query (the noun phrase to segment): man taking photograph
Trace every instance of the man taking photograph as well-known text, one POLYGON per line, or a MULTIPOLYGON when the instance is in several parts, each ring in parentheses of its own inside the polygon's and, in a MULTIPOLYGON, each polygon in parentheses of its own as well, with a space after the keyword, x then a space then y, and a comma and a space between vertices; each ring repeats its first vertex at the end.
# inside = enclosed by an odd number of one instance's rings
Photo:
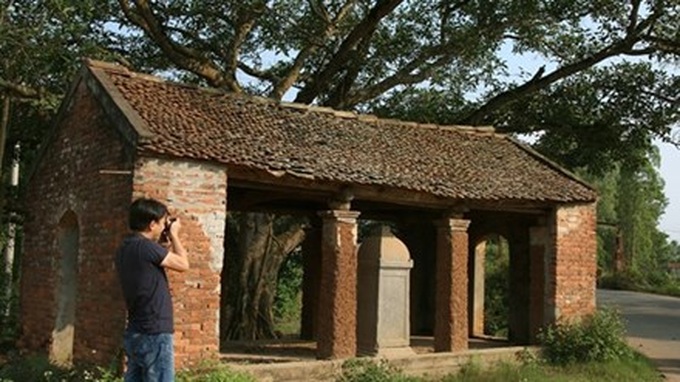
POLYGON ((132 203, 129 213, 129 228, 133 231, 123 241, 117 253, 115 263, 127 308, 127 325, 124 337, 124 347, 127 358, 126 382, 143 381, 174 381, 173 320, 173 310, 166 269, 183 272, 189 269, 187 254, 178 236, 181 226, 179 219, 169 217, 167 206, 156 200, 142 197, 132 203), (167 243, 167 247, 158 243, 161 239, 167 243))

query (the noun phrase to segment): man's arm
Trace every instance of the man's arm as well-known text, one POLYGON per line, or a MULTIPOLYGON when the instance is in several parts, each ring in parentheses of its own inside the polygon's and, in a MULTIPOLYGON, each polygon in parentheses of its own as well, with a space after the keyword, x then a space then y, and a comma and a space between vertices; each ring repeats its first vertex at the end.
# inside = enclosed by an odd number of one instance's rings
POLYGON ((168 238, 171 244, 167 255, 161 263, 161 266, 179 272, 183 272, 189 269, 188 255, 179 237, 178 233, 181 226, 179 218, 172 223, 168 234, 168 238))

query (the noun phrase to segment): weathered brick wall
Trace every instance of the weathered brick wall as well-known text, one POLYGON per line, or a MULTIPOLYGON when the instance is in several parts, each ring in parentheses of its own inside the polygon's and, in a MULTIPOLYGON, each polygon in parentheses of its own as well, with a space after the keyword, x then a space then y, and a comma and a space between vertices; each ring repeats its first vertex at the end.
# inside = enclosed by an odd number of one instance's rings
POLYGON ((546 310, 547 319, 551 321, 566 317, 578 317, 591 313, 595 310, 595 301, 597 249, 596 238, 596 214, 595 203, 589 204, 564 206, 557 208, 554 213, 551 230, 553 242, 546 266, 547 274, 547 293, 546 310))
POLYGON ((59 125, 29 183, 26 198, 28 215, 25 225, 24 253, 22 259, 21 286, 21 327, 20 348, 48 353, 55 323, 59 272, 61 256, 58 244, 58 223, 69 209, 77 215, 80 241, 77 262, 77 287, 75 315, 74 361, 111 362, 120 348, 124 319, 124 305, 113 267, 113 258, 117 245, 127 230, 127 209, 131 196, 131 175, 108 175, 99 173, 102 169, 123 170, 132 168, 130 153, 126 152, 117 132, 106 119, 99 105, 89 94, 87 88, 81 84, 75 94, 66 117, 59 125))
POLYGON ((436 352, 460 351, 468 349, 468 280, 468 265, 469 255, 468 228, 471 221, 461 218, 442 219, 437 224, 436 283, 436 297, 434 336, 434 348, 436 352))
POLYGON ((353 211, 325 211, 321 214, 322 220, 322 260, 318 312, 317 345, 317 357, 323 359, 350 358, 356 356, 356 323, 357 301, 356 292, 358 263, 357 252, 357 239, 358 235, 356 219, 360 213, 353 211))
POLYGON ((135 165, 134 184, 134 197, 152 197, 168 204, 171 214, 180 217, 182 225, 180 236, 189 254, 191 269, 184 273, 168 271, 173 299, 175 318, 175 338, 176 366, 180 368, 217 355, 219 344, 220 277, 224 252, 224 238, 226 217, 227 183, 227 173, 225 168, 213 165, 168 160, 140 158, 135 165))

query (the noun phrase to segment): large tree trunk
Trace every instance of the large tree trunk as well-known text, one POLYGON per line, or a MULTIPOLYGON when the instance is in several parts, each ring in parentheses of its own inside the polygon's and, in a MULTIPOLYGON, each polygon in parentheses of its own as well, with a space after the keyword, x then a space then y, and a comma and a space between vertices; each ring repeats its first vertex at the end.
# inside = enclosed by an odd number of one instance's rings
POLYGON ((272 309, 277 285, 279 268, 285 259, 304 239, 304 224, 300 222, 291 222, 281 233, 275 234, 275 224, 277 219, 275 215, 263 213, 243 213, 231 215, 228 220, 227 244, 221 283, 222 291, 220 330, 221 343, 230 340, 249 340, 275 338, 272 309))

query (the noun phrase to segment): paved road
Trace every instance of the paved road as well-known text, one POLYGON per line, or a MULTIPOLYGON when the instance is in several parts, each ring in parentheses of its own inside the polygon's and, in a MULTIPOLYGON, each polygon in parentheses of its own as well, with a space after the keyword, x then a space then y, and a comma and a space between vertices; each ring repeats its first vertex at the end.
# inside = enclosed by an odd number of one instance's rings
POLYGON ((652 360, 668 381, 680 382, 680 298, 626 291, 597 290, 597 307, 608 306, 617 308, 627 322, 628 336, 629 343, 652 360))

